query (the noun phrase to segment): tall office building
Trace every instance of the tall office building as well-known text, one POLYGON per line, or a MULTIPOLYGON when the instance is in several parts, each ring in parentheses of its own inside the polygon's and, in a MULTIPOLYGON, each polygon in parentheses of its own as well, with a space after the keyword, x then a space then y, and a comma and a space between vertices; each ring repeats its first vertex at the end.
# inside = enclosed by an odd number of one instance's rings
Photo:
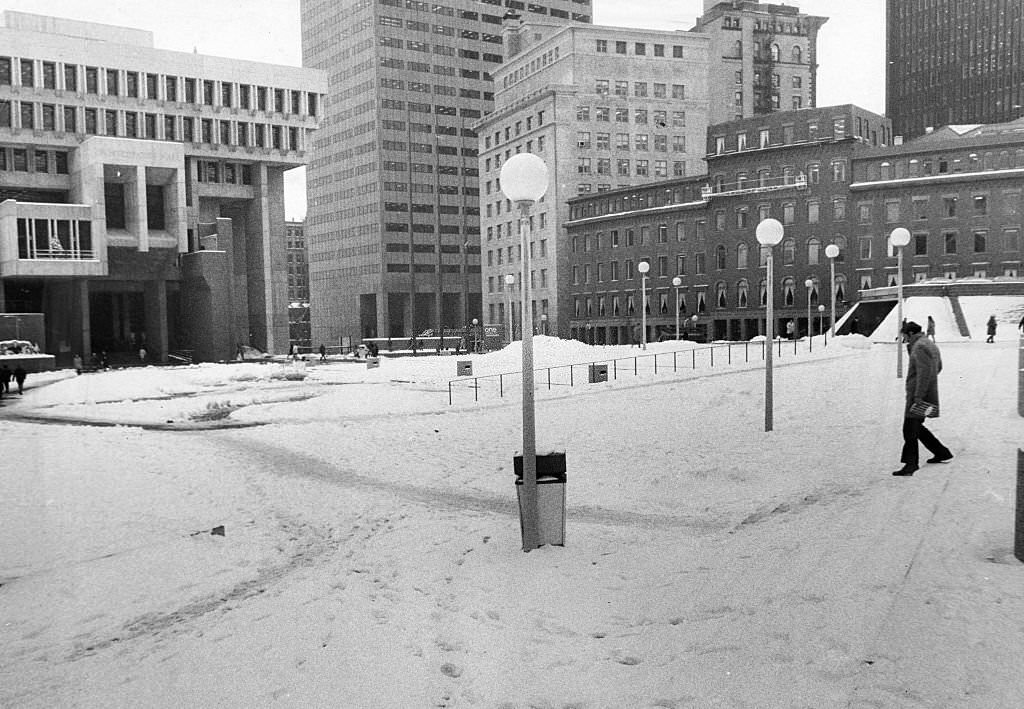
MULTIPOLYGON (((563 223, 568 217, 567 201, 580 195, 704 172, 704 145, 708 123, 708 38, 703 34, 588 25, 567 27, 534 22, 523 25, 507 22, 506 61, 495 73, 495 110, 477 124, 481 153, 483 284, 486 323, 516 324, 516 333, 521 332, 520 308, 522 261, 516 207, 501 193, 500 174, 503 163, 516 153, 531 152, 543 158, 549 170, 549 185, 543 201, 534 206, 530 218, 530 289, 535 332, 569 337, 570 303, 559 297, 570 284, 604 278, 605 274, 569 270, 572 249, 564 236, 563 223), (515 278, 511 293, 504 282, 509 273, 515 278)), ((637 233, 641 243, 655 239, 645 227, 637 233)))
POLYGON ((705 34, 710 38, 709 123, 714 124, 778 111, 815 107, 817 98, 817 35, 827 18, 804 14, 797 7, 783 4, 763 4, 756 0, 704 0, 704 13, 697 21, 692 31, 705 34))
POLYGON ((995 123, 1016 119, 1024 114, 1024 59, 1020 50, 1024 43, 1024 5, 1018 0, 933 0, 929 2, 911 2, 907 0, 887 0, 887 39, 886 112, 892 118, 895 134, 910 138, 923 134, 930 128, 949 125, 995 123))
POLYGON ((190 349, 202 360, 232 358, 241 343, 280 353, 288 348, 287 292, 284 232, 284 172, 305 163, 308 136, 317 128, 326 80, 319 71, 157 49, 148 31, 5 11, 0 29, 0 312, 44 313, 46 326, 44 347, 69 365, 73 354, 105 351, 130 357, 144 343, 151 359, 166 360, 169 350, 190 349))
POLYGON ((329 96, 324 125, 317 137, 307 176, 308 210, 305 228, 309 257, 313 341, 331 344, 344 337, 405 337, 431 329, 461 327, 474 317, 481 318, 480 223, 477 134, 471 126, 493 108, 492 72, 503 62, 502 23, 506 8, 558 23, 590 23, 591 0, 540 0, 529 4, 515 0, 340 0, 302 0, 303 65, 327 71, 329 96))

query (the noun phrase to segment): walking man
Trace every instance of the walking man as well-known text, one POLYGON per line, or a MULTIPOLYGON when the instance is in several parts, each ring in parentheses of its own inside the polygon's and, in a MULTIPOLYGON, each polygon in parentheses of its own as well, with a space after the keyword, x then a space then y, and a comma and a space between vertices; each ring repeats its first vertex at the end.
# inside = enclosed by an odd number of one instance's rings
POLYGON ((23 394, 24 383, 27 376, 26 370, 20 365, 14 369, 13 375, 18 387, 18 393, 19 395, 23 394))
POLYGON ((909 320, 901 329, 910 354, 905 383, 906 389, 905 411, 902 431, 904 442, 901 456, 902 468, 893 472, 893 476, 912 476, 919 468, 919 441, 933 454, 927 463, 942 463, 953 458, 951 451, 936 438, 924 425, 925 417, 934 418, 939 416, 939 405, 937 377, 942 368, 941 357, 937 346, 923 333, 920 325, 909 320))

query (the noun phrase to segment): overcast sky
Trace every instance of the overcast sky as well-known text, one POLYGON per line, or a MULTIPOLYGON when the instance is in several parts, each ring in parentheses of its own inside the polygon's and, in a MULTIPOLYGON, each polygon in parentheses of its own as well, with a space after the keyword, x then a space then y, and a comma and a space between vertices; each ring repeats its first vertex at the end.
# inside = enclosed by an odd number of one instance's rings
MULTIPOLYGON (((103 0, 0 0, 0 8, 152 30, 157 48, 191 52, 195 48, 199 53, 284 64, 301 65, 301 39, 298 0, 103 0)), ((879 113, 884 111, 884 53, 885 45, 884 0, 790 0, 805 13, 829 17, 819 37, 819 65, 818 106, 853 103, 879 113)), ((595 24, 660 29, 689 30, 702 8, 702 0, 594 0, 594 20, 595 24)), ((286 181, 286 206, 288 219, 301 218, 305 215, 304 168, 289 172, 286 181)))

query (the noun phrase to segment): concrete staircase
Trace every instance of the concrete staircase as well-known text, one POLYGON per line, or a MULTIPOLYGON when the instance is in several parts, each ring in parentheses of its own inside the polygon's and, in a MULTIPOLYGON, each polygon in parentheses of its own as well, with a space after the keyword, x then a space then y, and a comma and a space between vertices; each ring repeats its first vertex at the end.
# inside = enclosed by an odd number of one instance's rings
POLYGON ((971 338, 971 333, 962 308, 958 296, 950 294, 947 297, 951 307, 959 332, 961 336, 971 338))

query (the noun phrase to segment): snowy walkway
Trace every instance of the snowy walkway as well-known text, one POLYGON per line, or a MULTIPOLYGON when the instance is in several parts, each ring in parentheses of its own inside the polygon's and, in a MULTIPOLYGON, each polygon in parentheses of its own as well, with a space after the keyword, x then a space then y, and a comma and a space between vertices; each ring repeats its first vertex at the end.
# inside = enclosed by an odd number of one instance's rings
POLYGON ((891 345, 777 369, 775 432, 764 434, 761 369, 697 380, 651 383, 538 401, 539 444, 568 451, 568 546, 521 553, 510 462, 520 436, 517 404, 357 418, 310 400, 280 404, 281 422, 246 429, 191 434, 0 422, 5 460, 0 497, 0 705, 17 707, 92 706, 616 708, 629 707, 959 707, 1004 709, 1024 697, 1024 567, 1011 558, 1015 454, 1024 424, 1016 413, 1016 342, 943 344, 942 416, 933 429, 958 454, 954 461, 897 480, 902 390, 891 345), (208 534, 224 523, 225 537, 208 534))

